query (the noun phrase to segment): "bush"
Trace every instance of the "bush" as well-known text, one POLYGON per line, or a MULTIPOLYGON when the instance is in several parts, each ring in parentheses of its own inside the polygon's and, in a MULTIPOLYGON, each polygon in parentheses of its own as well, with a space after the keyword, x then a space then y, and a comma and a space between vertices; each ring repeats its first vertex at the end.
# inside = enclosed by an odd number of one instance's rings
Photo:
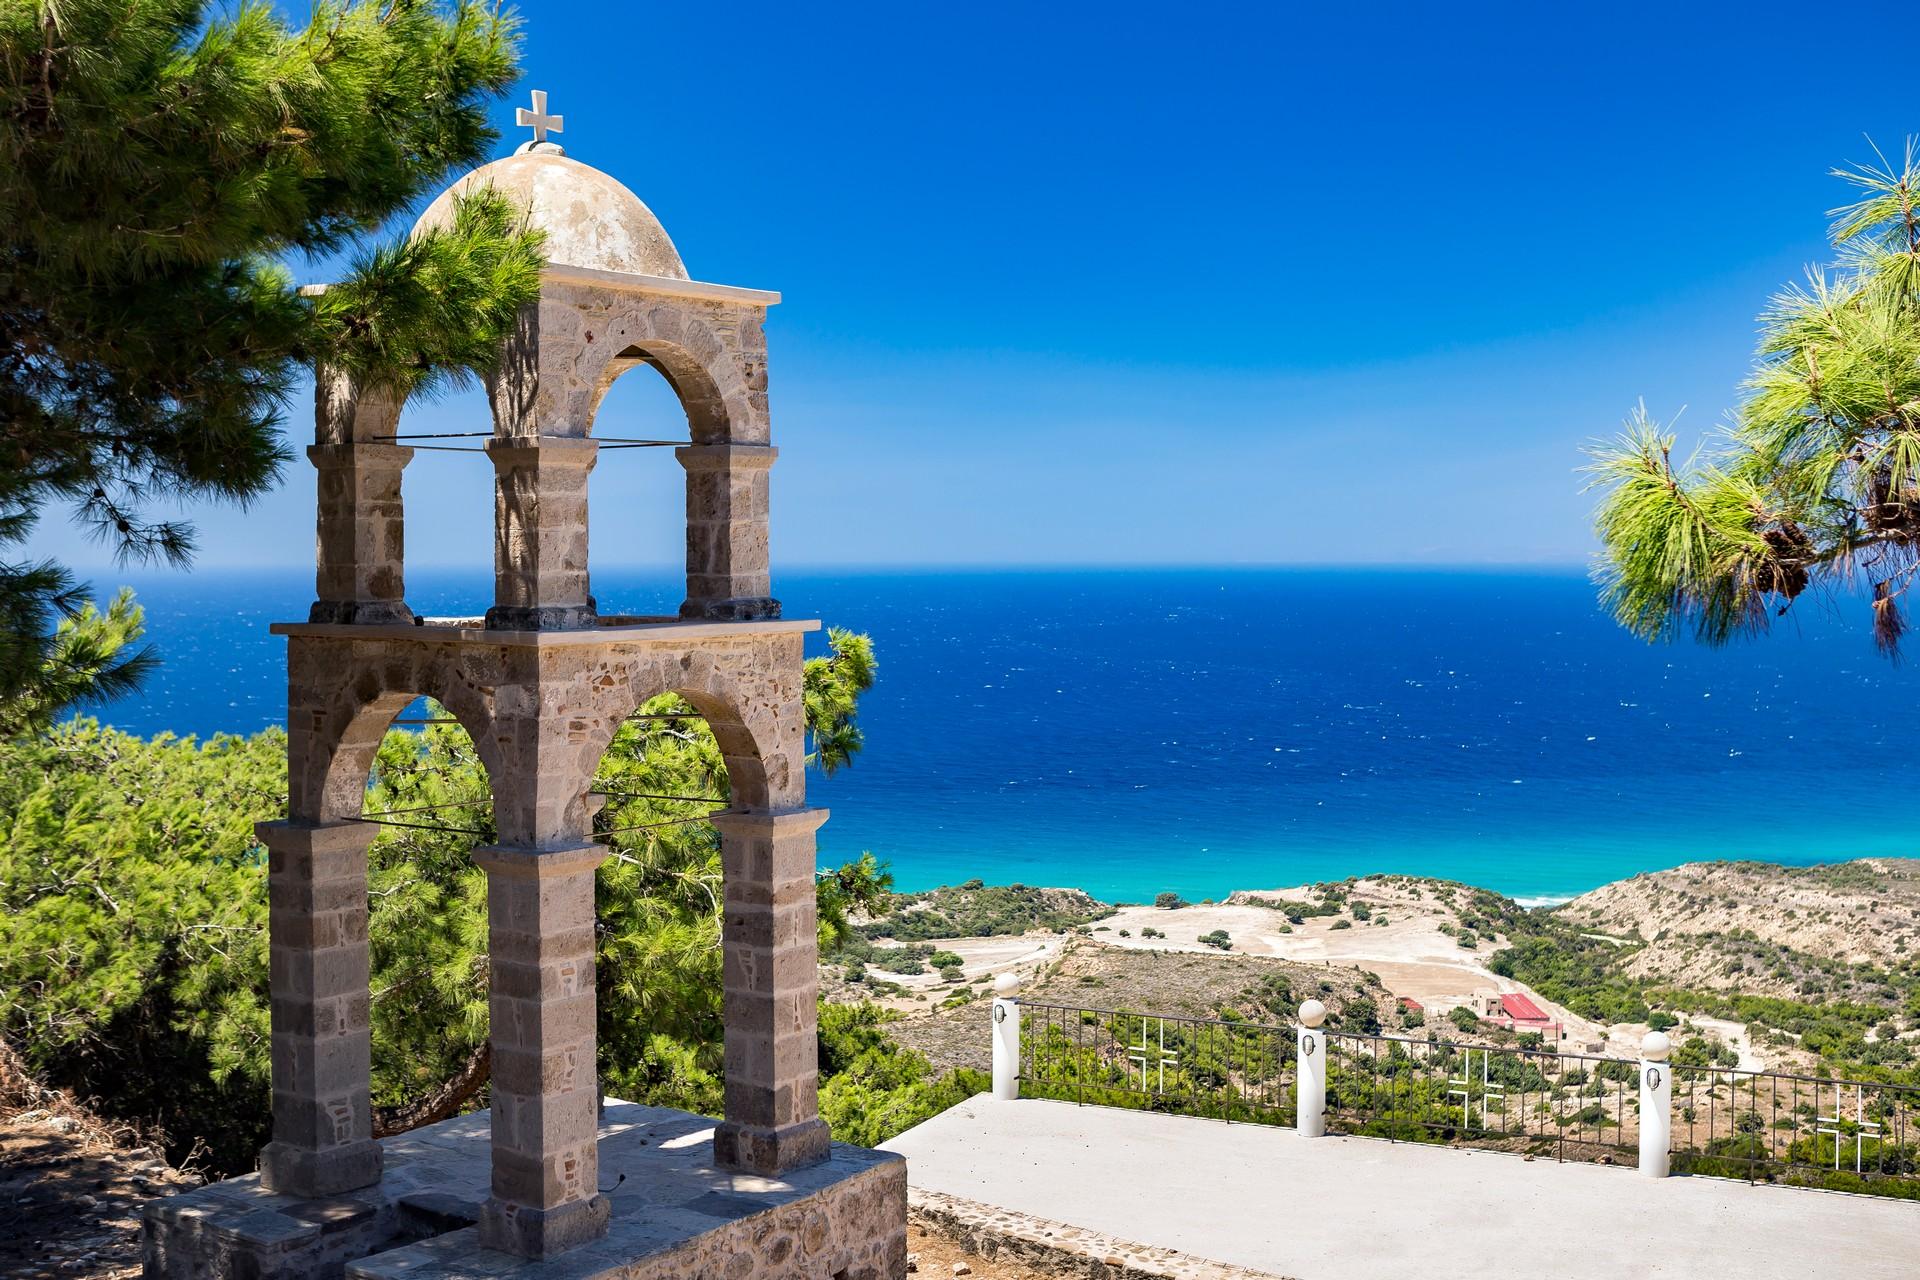
POLYGON ((1118 932, 1118 936, 1123 937, 1131 937, 1131 931, 1126 929, 1120 929, 1118 932))
POLYGON ((1424 1012, 1420 1009, 1403 1009, 1401 1014, 1403 1025, 1410 1028, 1422 1027, 1425 1022, 1424 1012))
POLYGON ((1650 1030, 1665 1032, 1678 1025, 1680 1020, 1675 1015, 1665 1012, 1652 1012, 1647 1019, 1650 1030))
POLYGON ((1473 1031, 1479 1028, 1481 1021, 1478 1015, 1469 1008, 1462 1006, 1450 1010, 1448 1014, 1449 1019, 1455 1027, 1462 1031, 1473 1031))
POLYGON ((1173 910, 1183 908, 1190 905, 1177 894, 1172 892, 1160 892, 1155 899, 1155 906, 1160 909, 1167 910, 1173 910))
POLYGON ((1229 934, 1223 930, 1215 930, 1197 938, 1200 943, 1223 950, 1231 950, 1232 945, 1229 934))
POLYGON ((1334 921, 1330 927, 1333 930, 1351 929, 1354 923, 1349 919, 1342 917, 1334 921))
POLYGON ((1372 915, 1371 909, 1365 902, 1351 902, 1349 909, 1352 916, 1356 921, 1368 921, 1372 915))
POLYGON ((1142 939, 1163 938, 1166 936, 1163 931, 1150 927, 1143 927, 1141 933, 1142 939))
POLYGON ((960 982, 964 977, 964 972, 960 964, 953 964, 942 967, 938 970, 940 977, 946 982, 960 982))
POLYGON ((947 968, 960 966, 963 962, 959 955, 945 950, 938 950, 927 958, 927 962, 936 969, 943 970, 947 968))

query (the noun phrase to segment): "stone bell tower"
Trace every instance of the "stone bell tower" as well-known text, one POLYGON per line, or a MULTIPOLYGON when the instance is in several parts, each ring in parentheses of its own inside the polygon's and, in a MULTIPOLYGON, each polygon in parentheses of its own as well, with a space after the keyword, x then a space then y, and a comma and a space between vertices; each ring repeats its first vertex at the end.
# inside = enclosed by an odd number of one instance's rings
POLYGON ((469 1254, 516 1255, 529 1276, 548 1258, 586 1244, 626 1267, 643 1254, 677 1276, 703 1257, 754 1248, 728 1224, 770 1211, 828 1222, 759 1275, 904 1275, 904 1167, 897 1158, 833 1144, 817 1110, 815 832, 827 814, 805 804, 802 643, 818 622, 783 619, 771 592, 768 551, 770 441, 764 320, 776 293, 694 282, 652 211, 612 177, 570 158, 545 135, 561 126, 535 94, 532 143, 459 179, 424 212, 415 231, 449 222, 459 195, 486 185, 520 203, 548 238, 542 283, 489 382, 490 430, 410 437, 392 397, 321 370, 311 460, 319 473, 317 596, 307 621, 273 626, 289 643, 289 818, 258 828, 269 858, 273 1131, 259 1174, 156 1204, 148 1213, 148 1275, 412 1275, 422 1249, 440 1266, 469 1254), (706 719, 727 762, 731 806, 712 817, 722 848, 726 1116, 716 1125, 676 1112, 611 1103, 597 1116, 594 871, 609 852, 594 830, 596 765, 624 720, 660 693, 678 693, 706 719), (369 768, 394 715, 425 695, 465 726, 490 779, 498 841, 473 853, 488 879, 491 1111, 376 1142, 371 1116, 367 850, 379 827, 362 812, 369 768), (686 475, 686 597, 674 618, 599 615, 588 575, 588 480, 602 450, 672 448, 686 475), (494 599, 483 620, 417 618, 405 600, 403 474, 422 449, 485 451, 495 487, 494 599), (666 378, 687 414, 686 441, 596 440, 593 418, 612 382, 644 364, 666 378), (711 1143, 668 1142, 704 1126, 711 1143))

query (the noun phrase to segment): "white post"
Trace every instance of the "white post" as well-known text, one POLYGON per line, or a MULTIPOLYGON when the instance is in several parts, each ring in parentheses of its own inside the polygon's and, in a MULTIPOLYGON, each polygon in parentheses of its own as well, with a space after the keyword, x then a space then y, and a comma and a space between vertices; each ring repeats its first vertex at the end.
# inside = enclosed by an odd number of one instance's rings
POLYGON ((1298 1012, 1296 1069, 1297 1083, 1297 1104, 1296 1127, 1302 1137, 1318 1137, 1324 1134, 1325 1104, 1327 1066, 1326 1038, 1321 1029, 1327 1011, 1321 1001, 1309 999, 1301 1004, 1298 1012))
POLYGON ((995 1100, 1006 1101, 1016 1100, 1019 1095, 1019 1073, 1021 1012, 1017 997, 1021 984, 1017 974, 1003 973, 994 980, 995 995, 991 1003, 992 1033, 992 1095, 995 1100))
POLYGON ((1672 1071, 1668 1059, 1671 1049, 1670 1039, 1663 1033, 1654 1031, 1642 1041, 1640 1069, 1639 1172, 1647 1177, 1667 1177, 1670 1169, 1672 1071))

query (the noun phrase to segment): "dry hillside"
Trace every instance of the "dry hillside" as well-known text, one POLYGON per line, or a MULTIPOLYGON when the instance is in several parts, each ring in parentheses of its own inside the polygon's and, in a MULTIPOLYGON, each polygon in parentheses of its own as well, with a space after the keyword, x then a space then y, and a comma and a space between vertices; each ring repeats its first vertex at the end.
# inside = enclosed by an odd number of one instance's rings
POLYGON ((1787 867, 1751 862, 1695 863, 1606 885, 1563 905, 1557 914, 1595 933, 1646 940, 1647 945, 1627 963, 1628 974, 1695 987, 1801 998, 1873 998, 1881 985, 1880 972, 1902 966, 1920 944, 1920 859, 1871 859, 1814 867, 1787 867))

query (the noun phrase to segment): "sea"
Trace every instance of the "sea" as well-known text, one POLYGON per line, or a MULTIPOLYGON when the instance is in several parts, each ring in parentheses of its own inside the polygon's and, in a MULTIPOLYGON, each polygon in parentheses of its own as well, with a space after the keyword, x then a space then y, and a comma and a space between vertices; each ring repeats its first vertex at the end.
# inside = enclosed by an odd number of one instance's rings
MULTIPOLYGON (((832 811, 820 834, 823 866, 873 851, 906 891, 969 880, 1077 887, 1110 901, 1140 901, 1169 890, 1193 900, 1385 871, 1453 878, 1535 902, 1557 901, 1615 879, 1705 858, 1804 863, 1916 852, 1904 742, 1915 674, 1875 654, 1858 602, 1806 600, 1765 637, 1726 648, 1640 642, 1608 620, 1580 571, 1078 569, 790 572, 775 580, 786 614, 872 635, 880 677, 858 713, 866 745, 850 768, 810 781, 810 800, 832 811)), ((197 572, 132 578, 163 665, 142 693, 96 711, 101 720, 138 734, 253 733, 285 717, 284 641, 267 633, 271 621, 305 618, 312 572, 197 572)), ((409 569, 409 599, 418 613, 471 616, 489 602, 487 574, 409 569)), ((672 613, 680 593, 669 571, 595 571, 602 612, 672 613)))

